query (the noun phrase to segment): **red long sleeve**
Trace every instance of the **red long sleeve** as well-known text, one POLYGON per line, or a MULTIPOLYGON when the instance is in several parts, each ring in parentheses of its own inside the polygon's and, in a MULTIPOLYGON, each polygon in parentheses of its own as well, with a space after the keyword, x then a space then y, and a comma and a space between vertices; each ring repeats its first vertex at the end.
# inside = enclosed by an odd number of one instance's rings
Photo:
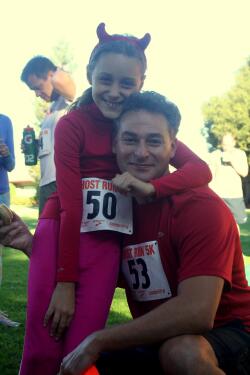
POLYGON ((197 187, 208 184, 211 180, 212 176, 211 172, 206 162, 201 159, 186 146, 181 142, 177 140, 177 148, 176 153, 173 159, 171 159, 171 165, 178 169, 172 173, 157 179, 150 181, 154 187, 156 192, 156 197, 159 198, 165 197, 185 190, 189 188, 197 187))
POLYGON ((81 179, 85 177, 96 177, 109 179, 113 177, 117 171, 115 158, 112 152, 112 123, 101 115, 94 105, 84 111, 77 110, 71 112, 60 119, 57 125, 55 133, 55 161, 56 167, 57 189, 60 202, 60 226, 58 266, 57 281, 77 281, 78 277, 78 267, 80 236, 80 227, 83 209, 81 179))

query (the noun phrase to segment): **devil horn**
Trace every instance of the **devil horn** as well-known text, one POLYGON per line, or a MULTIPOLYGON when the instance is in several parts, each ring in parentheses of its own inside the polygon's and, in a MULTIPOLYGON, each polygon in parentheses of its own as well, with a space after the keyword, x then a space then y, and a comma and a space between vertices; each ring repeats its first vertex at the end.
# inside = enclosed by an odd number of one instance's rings
POLYGON ((101 42, 111 37, 110 36, 106 31, 105 28, 105 23, 100 23, 97 28, 97 35, 100 42, 101 42))
POLYGON ((151 37, 149 33, 147 33, 140 39, 138 39, 138 43, 140 47, 144 50, 146 49, 149 44, 151 40, 151 37))

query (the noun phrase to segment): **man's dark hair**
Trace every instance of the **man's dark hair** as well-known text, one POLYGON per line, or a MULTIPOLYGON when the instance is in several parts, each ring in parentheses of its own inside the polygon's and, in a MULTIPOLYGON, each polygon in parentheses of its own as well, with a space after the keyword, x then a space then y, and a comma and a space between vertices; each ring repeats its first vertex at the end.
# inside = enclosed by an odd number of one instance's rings
POLYGON ((29 60, 28 62, 25 66, 22 72, 21 76, 21 80, 27 84, 28 83, 28 79, 30 75, 34 75, 39 78, 44 79, 46 78, 49 71, 56 71, 57 67, 55 66, 51 60, 43 56, 36 56, 29 60))
POLYGON ((178 131, 181 119, 181 115, 179 110, 177 106, 172 102, 168 100, 162 95, 156 92, 152 91, 146 91, 144 92, 131 94, 126 100, 122 111, 119 117, 116 121, 118 128, 120 123, 123 116, 129 112, 137 112, 141 110, 144 110, 150 113, 159 114, 163 115, 167 121, 169 125, 169 129, 173 135, 176 135, 178 131))

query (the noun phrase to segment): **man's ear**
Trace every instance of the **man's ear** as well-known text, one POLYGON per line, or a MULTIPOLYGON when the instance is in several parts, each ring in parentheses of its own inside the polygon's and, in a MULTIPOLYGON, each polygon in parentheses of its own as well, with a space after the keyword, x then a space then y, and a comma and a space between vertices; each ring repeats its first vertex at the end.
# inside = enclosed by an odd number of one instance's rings
POLYGON ((117 144, 117 135, 115 135, 112 142, 112 151, 115 155, 116 154, 117 144))
POLYGON ((144 76, 142 76, 141 84, 139 88, 140 92, 142 88, 143 87, 146 76, 145 74, 144 76))
POLYGON ((46 81, 48 78, 52 79, 53 78, 55 73, 57 72, 55 71, 50 71, 52 70, 48 71, 47 75, 45 79, 46 81))
POLYGON ((175 136, 171 139, 171 146, 170 155, 170 159, 171 159, 175 156, 177 148, 177 140, 175 136))

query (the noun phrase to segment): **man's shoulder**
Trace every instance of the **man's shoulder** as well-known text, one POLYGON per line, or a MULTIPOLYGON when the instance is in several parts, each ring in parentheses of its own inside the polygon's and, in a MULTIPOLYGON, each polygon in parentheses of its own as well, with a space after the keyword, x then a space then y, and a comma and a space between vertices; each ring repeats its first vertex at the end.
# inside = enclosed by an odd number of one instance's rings
POLYGON ((11 120, 10 119, 7 115, 1 114, 0 115, 0 121, 5 124, 11 124, 11 120))
POLYGON ((238 157, 244 156, 245 158, 246 152, 245 151, 238 148, 235 148, 234 151, 236 156, 240 156, 238 157))
POLYGON ((215 212, 222 211, 226 215, 230 212, 222 199, 214 192, 208 187, 202 187, 198 188, 189 189, 179 194, 173 195, 172 199, 173 203, 173 209, 176 214, 185 211, 191 212, 193 213, 199 211, 203 211, 205 210, 215 212))
POLYGON ((222 152, 221 149, 215 149, 217 150, 212 150, 214 151, 210 152, 210 158, 217 159, 221 157, 222 156, 222 152))
POLYGON ((60 111, 69 107, 70 103, 68 100, 67 100, 61 95, 54 101, 52 103, 50 107, 50 111, 51 113, 56 111, 60 111))

